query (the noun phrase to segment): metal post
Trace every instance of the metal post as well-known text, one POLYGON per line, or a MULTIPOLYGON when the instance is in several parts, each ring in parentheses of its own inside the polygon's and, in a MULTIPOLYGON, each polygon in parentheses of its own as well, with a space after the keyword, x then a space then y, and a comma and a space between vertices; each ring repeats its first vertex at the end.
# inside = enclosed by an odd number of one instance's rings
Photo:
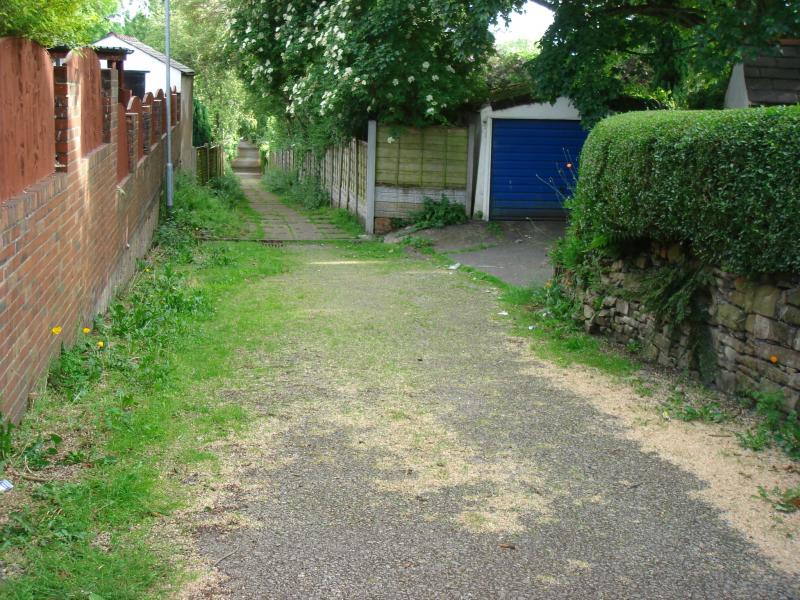
POLYGON ((171 101, 172 97, 171 84, 171 60, 170 37, 170 0, 165 0, 165 41, 166 67, 166 120, 167 126, 166 149, 166 204, 168 212, 171 212, 173 208, 173 175, 172 152, 171 115, 171 101))

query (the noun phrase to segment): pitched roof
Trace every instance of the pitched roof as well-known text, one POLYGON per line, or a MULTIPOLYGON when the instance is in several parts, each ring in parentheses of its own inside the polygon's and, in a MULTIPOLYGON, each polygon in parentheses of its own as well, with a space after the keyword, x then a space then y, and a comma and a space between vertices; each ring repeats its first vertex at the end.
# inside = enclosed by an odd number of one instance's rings
MULTIPOLYGON (((166 63, 167 59, 166 55, 145 44, 136 38, 132 36, 121 34, 114 32, 109 32, 108 37, 113 36, 129 44, 139 50, 159 60, 164 63, 166 63)), ((193 75, 195 71, 189 67, 178 62, 173 59, 170 59, 170 63, 172 67, 186 74, 193 75)))
POLYGON ((744 74, 748 97, 751 103, 757 105, 775 105, 794 104, 800 102, 800 40, 782 40, 777 54, 772 56, 764 56, 744 62, 744 74))

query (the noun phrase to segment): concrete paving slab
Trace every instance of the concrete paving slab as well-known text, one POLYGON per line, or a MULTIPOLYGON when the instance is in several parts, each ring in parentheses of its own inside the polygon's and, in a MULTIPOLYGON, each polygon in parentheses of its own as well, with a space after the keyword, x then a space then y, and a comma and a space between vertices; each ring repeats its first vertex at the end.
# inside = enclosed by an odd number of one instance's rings
POLYGON ((323 218, 310 218, 282 203, 279 198, 265 189, 261 180, 260 166, 257 147, 252 144, 242 141, 239 145, 237 156, 232 162, 233 169, 252 208, 261 215, 265 240, 288 241, 317 241, 337 239, 352 239, 354 238, 323 218))

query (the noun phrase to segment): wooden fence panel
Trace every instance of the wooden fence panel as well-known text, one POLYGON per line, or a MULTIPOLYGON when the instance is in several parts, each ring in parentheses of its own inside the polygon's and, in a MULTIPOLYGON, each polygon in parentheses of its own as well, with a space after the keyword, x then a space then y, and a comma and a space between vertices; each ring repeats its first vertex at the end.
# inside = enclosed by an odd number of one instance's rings
POLYGON ((376 184, 381 185, 427 188, 465 188, 467 177, 468 128, 433 127, 422 129, 406 129, 396 136, 390 144, 389 140, 393 137, 388 127, 382 126, 378 128, 377 145, 376 184))

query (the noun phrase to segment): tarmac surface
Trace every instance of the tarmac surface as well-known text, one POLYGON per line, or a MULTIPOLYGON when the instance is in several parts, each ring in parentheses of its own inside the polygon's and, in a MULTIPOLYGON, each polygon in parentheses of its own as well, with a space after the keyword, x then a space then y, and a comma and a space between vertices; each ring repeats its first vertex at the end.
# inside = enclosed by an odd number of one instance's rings
POLYGON ((523 342, 511 337, 492 290, 466 276, 414 258, 385 259, 328 245, 287 246, 294 266, 289 273, 250 284, 242 293, 252 300, 254 314, 279 302, 287 313, 285 328, 264 340, 265 348, 243 348, 242 364, 232 375, 229 397, 256 410, 252 430, 222 453, 221 495, 205 511, 209 521, 195 531, 197 545, 219 572, 219 578, 196 597, 248 599, 420 598, 645 599, 787 599, 800 597, 800 581, 779 570, 722 517, 721 511, 697 497, 705 482, 621 436, 622 424, 545 376, 552 366, 538 361, 523 342))

